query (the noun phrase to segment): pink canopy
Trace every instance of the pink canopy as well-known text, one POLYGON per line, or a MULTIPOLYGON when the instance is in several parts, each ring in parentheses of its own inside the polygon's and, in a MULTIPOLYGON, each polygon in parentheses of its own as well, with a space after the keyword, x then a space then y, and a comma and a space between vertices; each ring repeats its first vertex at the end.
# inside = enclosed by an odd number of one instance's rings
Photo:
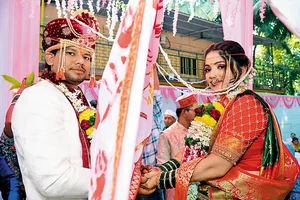
MULTIPOLYGON (((1 26, 0 31, 0 58, 1 62, 0 73, 1 75, 5 74, 13 77, 21 81, 28 73, 33 72, 37 75, 39 66, 39 47, 40 15, 40 0, 30 0, 26 1, 16 0, 0 0, 0 22, 1 26)), ((0 130, 3 128, 5 115, 7 109, 12 99, 13 93, 8 89, 12 86, 1 77, 0 78, 0 92, 1 96, 0 111, 0 130)))

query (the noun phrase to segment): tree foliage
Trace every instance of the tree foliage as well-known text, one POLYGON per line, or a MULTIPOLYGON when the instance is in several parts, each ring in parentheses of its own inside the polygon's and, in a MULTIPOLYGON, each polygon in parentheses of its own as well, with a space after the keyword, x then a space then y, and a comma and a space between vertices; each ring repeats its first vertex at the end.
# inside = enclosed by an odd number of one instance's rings
POLYGON ((272 39, 275 41, 274 44, 264 46, 259 48, 259 52, 253 52, 256 53, 255 58, 255 67, 258 71, 259 76, 255 80, 257 86, 267 86, 276 89, 280 88, 284 88, 286 94, 291 95, 300 95, 299 85, 300 79, 299 75, 300 71, 300 43, 299 39, 288 30, 285 26, 274 14, 271 9, 268 3, 265 8, 265 12, 263 22, 261 22, 260 13, 260 0, 255 0, 254 9, 254 30, 258 35, 272 39))

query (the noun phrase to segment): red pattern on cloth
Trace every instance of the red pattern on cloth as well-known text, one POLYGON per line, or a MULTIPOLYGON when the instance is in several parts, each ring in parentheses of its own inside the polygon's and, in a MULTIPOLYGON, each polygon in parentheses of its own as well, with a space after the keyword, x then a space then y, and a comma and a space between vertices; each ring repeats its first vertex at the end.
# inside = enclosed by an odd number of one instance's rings
MULTIPOLYGON (((295 183, 297 179, 299 171, 299 167, 295 159, 287 149, 281 142, 280 129, 273 112, 270 112, 274 122, 274 131, 279 140, 280 155, 279 160, 273 170, 274 174, 273 178, 268 178, 248 173, 243 167, 250 171, 252 166, 256 169, 257 163, 256 157, 254 161, 250 161, 250 157, 255 155, 254 150, 258 148, 258 144, 263 146, 259 137, 264 138, 267 124, 266 119, 266 114, 260 102, 255 99, 253 95, 245 95, 229 102, 224 113, 214 131, 211 138, 211 145, 214 153, 234 163, 237 162, 238 164, 234 166, 222 177, 208 182, 211 188, 209 194, 209 198, 216 199, 232 199, 236 198, 243 199, 283 199, 291 189, 295 183), (244 158, 246 162, 254 162, 254 164, 249 163, 250 169, 243 164, 239 165, 244 158), (232 145, 233 150, 225 153, 226 145, 232 145), (261 120, 254 124, 252 123, 255 118, 261 120), (240 131, 246 134, 246 137, 241 137, 240 131), (232 128, 236 131, 228 131, 228 127, 232 128), (247 121, 251 126, 244 125, 247 121), (233 197, 227 197, 229 193, 233 197), (238 113, 231 112, 235 110, 238 113), (251 131, 247 130, 251 127, 251 131), (215 147, 214 145, 220 146, 215 147), (242 112, 247 110, 247 112, 242 112)), ((176 199, 185 199, 188 188, 188 184, 198 162, 194 161, 185 163, 181 166, 184 170, 178 170, 176 178, 176 199)))
POLYGON ((59 44, 61 39, 64 39, 72 41, 83 47, 86 47, 91 49, 95 49, 95 47, 97 36, 90 28, 92 28, 96 31, 99 31, 98 23, 95 17, 90 14, 91 13, 79 12, 73 19, 61 18, 55 19, 48 23, 45 28, 43 35, 43 39, 42 44, 44 50, 51 50, 58 49, 57 45, 59 44), (74 20, 75 19, 86 25, 86 27, 74 20))
POLYGON ((202 157, 203 158, 198 158, 182 164, 178 169, 176 175, 176 185, 175 196, 174 200, 182 200, 186 199, 187 195, 188 189, 189 184, 195 168, 199 162, 204 158, 202 157))
POLYGON ((251 95, 244 95, 244 96, 237 98, 233 104, 231 109, 227 112, 225 114, 218 134, 216 140, 212 149, 212 153, 216 154, 235 164, 238 163, 237 165, 242 168, 246 170, 255 171, 259 171, 261 164, 261 156, 263 151, 264 145, 264 138, 266 133, 267 121, 267 115, 263 107, 259 101, 255 97, 251 95))
POLYGON ((176 107, 179 108, 185 108, 192 105, 196 103, 198 103, 198 101, 196 97, 194 96, 196 95, 190 94, 186 95, 184 95, 176 99, 176 107))

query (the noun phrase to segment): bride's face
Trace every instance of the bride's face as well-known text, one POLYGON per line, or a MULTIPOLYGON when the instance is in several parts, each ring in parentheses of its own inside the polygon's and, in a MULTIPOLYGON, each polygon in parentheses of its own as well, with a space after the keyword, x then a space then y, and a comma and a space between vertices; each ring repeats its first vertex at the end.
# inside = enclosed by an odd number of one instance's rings
POLYGON ((212 51, 207 54, 207 55, 205 59, 205 63, 204 68, 205 78, 209 87, 214 91, 223 89, 228 87, 228 84, 231 77, 233 77, 233 76, 232 72, 231 72, 225 76, 226 72, 226 60, 222 57, 220 55, 218 51, 212 51))

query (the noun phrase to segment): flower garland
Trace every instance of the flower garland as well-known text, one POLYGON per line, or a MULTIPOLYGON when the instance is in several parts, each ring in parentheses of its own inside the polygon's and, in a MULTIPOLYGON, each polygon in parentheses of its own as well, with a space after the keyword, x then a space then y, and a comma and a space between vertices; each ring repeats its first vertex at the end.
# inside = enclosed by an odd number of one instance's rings
POLYGON ((100 10, 100 0, 97 0, 96 5, 96 12, 98 13, 100 10))
POLYGON ((85 105, 84 104, 82 100, 83 99, 78 98, 81 92, 80 90, 76 90, 75 92, 71 92, 64 83, 60 82, 56 87, 65 95, 72 104, 75 109, 79 114, 79 123, 81 128, 82 128, 90 142, 91 142, 93 133, 94 131, 94 127, 96 115, 96 110, 85 105))
POLYGON ((88 3, 89 11, 90 12, 93 14, 94 14, 93 4, 93 0, 88 0, 87 5, 88 3))
POLYGON ((67 11, 66 13, 67 10, 66 5, 66 0, 62 0, 61 4, 62 8, 62 11, 65 19, 66 18, 68 17, 67 11))
POLYGON ((118 6, 121 5, 119 1, 120 0, 116 0, 112 2, 111 7, 111 21, 109 31, 109 35, 112 39, 113 38, 114 32, 114 30, 118 21, 118 6))
POLYGON ((260 9, 260 14, 259 15, 261 20, 259 21, 263 23, 263 21, 265 17, 265 15, 264 17, 266 7, 265 0, 260 0, 260 7, 259 11, 260 9))
MULTIPOLYGON (((212 103, 199 104, 198 108, 195 109, 196 115, 191 123, 191 125, 188 130, 187 136, 185 138, 185 149, 183 157, 183 162, 185 162, 207 155, 207 151, 209 147, 210 137, 214 128, 218 122, 221 116, 224 111, 224 106, 216 101, 212 103)), ((187 198, 188 200, 192 200, 197 199, 198 189, 200 185, 200 181, 195 183, 191 183, 189 186, 187 198)))
POLYGON ((78 99, 80 92, 79 90, 73 93, 68 89, 64 83, 60 82, 56 87, 67 97, 72 104, 75 109, 78 113, 80 113, 86 109, 87 109, 87 106, 84 105, 82 99, 78 99))
POLYGON ((178 2, 176 2, 175 7, 174 17, 173 22, 173 36, 175 36, 177 32, 177 24, 179 11, 179 7, 178 2))
POLYGON ((56 3, 57 14, 58 18, 61 18, 62 17, 62 13, 61 6, 59 1, 55 1, 56 3))
POLYGON ((96 117, 96 113, 94 109, 89 108, 80 113, 79 118, 79 122, 81 127, 85 132, 87 136, 87 137, 90 141, 92 139, 92 135, 94 131, 94 126, 96 117))

